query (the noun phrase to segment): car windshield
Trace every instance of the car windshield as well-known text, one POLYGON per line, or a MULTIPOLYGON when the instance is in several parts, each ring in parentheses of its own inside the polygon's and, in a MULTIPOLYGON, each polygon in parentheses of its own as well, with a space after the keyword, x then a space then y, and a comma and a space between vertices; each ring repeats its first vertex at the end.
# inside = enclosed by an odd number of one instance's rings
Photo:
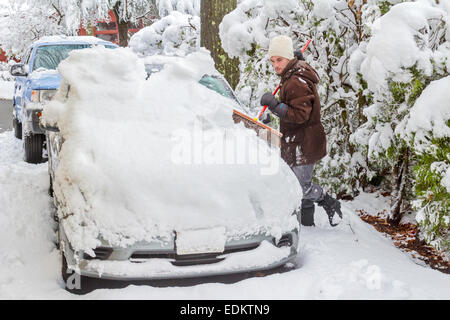
MULTIPOLYGON (((239 103, 231 88, 227 83, 227 82, 220 77, 213 75, 205 75, 200 79, 199 83, 208 88, 218 93, 223 96, 234 100, 239 103)), ((145 70, 147 74, 147 79, 154 73, 160 72, 164 68, 164 64, 154 63, 152 64, 145 64, 145 70)))
POLYGON ((228 98, 230 98, 237 101, 237 99, 234 94, 232 90, 226 82, 222 79, 220 77, 208 75, 204 75, 199 82, 199 83, 212 90, 228 98))
POLYGON ((51 70, 55 70, 61 61, 68 57, 70 51, 74 50, 87 48, 92 45, 86 44, 66 44, 64 45, 50 45, 42 46, 37 49, 33 69, 36 70, 42 68, 51 70))
POLYGON ((163 65, 161 64, 145 64, 145 70, 147 74, 147 78, 145 79, 148 79, 152 73, 158 72, 162 70, 163 69, 163 65))

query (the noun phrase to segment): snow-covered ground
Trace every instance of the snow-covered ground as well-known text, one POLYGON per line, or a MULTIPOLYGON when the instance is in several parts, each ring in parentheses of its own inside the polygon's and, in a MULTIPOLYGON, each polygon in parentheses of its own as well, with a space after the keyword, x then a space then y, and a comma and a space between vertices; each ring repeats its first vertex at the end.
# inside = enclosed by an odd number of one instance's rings
POLYGON ((11 100, 13 96, 14 90, 14 82, 12 81, 6 81, 0 80, 0 99, 4 99, 11 100))
POLYGON ((33 165, 22 162, 21 141, 14 138, 12 130, 0 134, 0 244, 0 299, 209 299, 450 299, 450 275, 417 264, 407 255, 397 249, 390 240, 359 219, 354 210, 363 209, 371 214, 388 208, 384 199, 373 194, 362 193, 355 201, 343 203, 345 220, 336 228, 329 227, 325 213, 318 207, 316 213, 316 228, 302 227, 300 238, 300 253, 295 262, 296 268, 289 272, 247 279, 231 284, 209 283, 186 287, 168 287, 164 288, 131 285, 121 289, 99 289, 83 296, 72 295, 63 289, 64 284, 60 276, 60 263, 59 254, 53 243, 55 236, 53 230, 54 224, 51 218, 53 210, 51 198, 47 194, 48 183, 47 164, 33 165))

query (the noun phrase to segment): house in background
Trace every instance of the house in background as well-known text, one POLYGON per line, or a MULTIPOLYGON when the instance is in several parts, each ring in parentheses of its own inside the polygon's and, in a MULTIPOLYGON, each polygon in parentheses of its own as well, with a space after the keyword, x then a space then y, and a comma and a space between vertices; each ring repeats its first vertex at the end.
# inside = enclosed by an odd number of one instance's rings
POLYGON ((6 56, 6 53, 1 49, 1 45, 0 47, 0 64, 1 62, 6 63, 8 63, 10 60, 14 60, 16 62, 21 62, 19 61, 21 60, 16 57, 11 57, 13 58, 6 56))
POLYGON ((8 62, 8 58, 7 58, 5 53, 1 48, 0 51, 0 62, 8 62))
MULTIPOLYGON (((109 12, 110 22, 104 21, 97 21, 94 26, 93 26, 88 30, 81 25, 78 34, 81 36, 87 35, 91 35, 114 43, 119 44, 119 35, 118 24, 115 15, 111 9, 109 12)), ((128 33, 131 34, 138 32, 139 30, 143 28, 143 23, 141 18, 137 23, 133 24, 134 23, 128 23, 128 33)))
MULTIPOLYGON (((114 43, 119 44, 119 35, 118 24, 114 13, 111 9, 109 12, 109 22, 105 21, 98 21, 92 26, 85 28, 80 25, 80 29, 78 31, 78 35, 83 36, 89 35, 90 36, 94 36, 114 43)), ((145 26, 152 24, 157 18, 156 15, 151 15, 144 16, 135 23, 128 23, 128 34, 131 35, 137 32, 145 26)), ((0 62, 7 62, 12 59, 8 58, 5 53, 0 47, 0 62)), ((20 62, 20 59, 17 58, 11 58, 16 61, 16 62, 20 62)))

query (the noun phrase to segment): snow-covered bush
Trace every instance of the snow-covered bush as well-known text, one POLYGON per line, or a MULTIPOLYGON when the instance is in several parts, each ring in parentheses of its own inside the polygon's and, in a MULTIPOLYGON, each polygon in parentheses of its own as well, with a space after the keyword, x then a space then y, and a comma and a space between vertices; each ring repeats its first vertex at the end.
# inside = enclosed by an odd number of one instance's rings
MULTIPOLYGON (((433 1, 424 0, 422 1, 401 3, 394 6, 384 15, 375 21, 371 27, 373 36, 365 43, 361 44, 353 56, 353 79, 360 77, 367 85, 366 95, 372 104, 363 110, 367 121, 358 128, 351 139, 366 152, 369 164, 373 170, 377 171, 379 176, 386 175, 390 178, 384 185, 392 190, 391 208, 389 219, 394 222, 400 222, 401 212, 409 208, 410 202, 414 197, 414 178, 418 186, 425 185, 423 169, 430 168, 429 157, 434 158, 432 148, 425 152, 416 150, 416 145, 412 144, 405 132, 404 119, 413 118, 417 109, 413 107, 425 88, 429 86, 431 81, 439 79, 448 75, 448 61, 450 57, 449 42, 449 13, 433 1), (416 178, 413 169, 418 160, 419 165, 416 169, 416 178)), ((434 137, 432 128, 428 133, 430 148, 434 137)), ((434 107, 430 102, 426 102, 428 109, 434 107)), ((422 191, 420 186, 418 192, 422 196, 422 191)))
POLYGON ((58 24, 58 20, 54 14, 54 10, 46 6, 36 6, 28 7, 21 2, 17 2, 9 9, 9 13, 0 19, 0 41, 2 50, 5 51, 6 55, 12 57, 16 56, 20 58, 24 53, 27 47, 33 42, 44 36, 64 33, 64 29, 62 25, 58 24))
POLYGON ((151 25, 142 29, 131 37, 129 45, 134 52, 142 56, 158 54, 179 55, 185 55, 197 49, 199 40, 200 28, 200 17, 181 13, 173 10, 170 14, 162 18, 151 25))
POLYGON ((151 25, 141 30, 132 36, 130 40, 129 45, 134 52, 142 56, 145 56, 157 54, 176 55, 182 56, 198 50, 200 41, 200 0, 156 0, 156 5, 160 19, 156 21, 151 25))
POLYGON ((401 135, 409 144, 414 151, 416 163, 414 170, 415 178, 415 191, 418 198, 413 204, 418 211, 416 219, 420 223, 423 238, 429 243, 441 251, 450 253, 450 210, 449 206, 450 190, 450 94, 450 76, 432 82, 425 88, 408 115, 399 127, 402 127, 401 135))
POLYGON ((16 64, 14 60, 10 60, 9 62, 0 62, 0 80, 3 81, 14 81, 15 78, 10 74, 10 69, 12 64, 16 64))
POLYGON ((394 222, 400 222, 402 212, 413 206, 418 211, 417 220, 420 225, 423 237, 428 243, 445 252, 449 250, 449 228, 450 216, 448 202, 447 174, 449 166, 450 134, 449 124, 450 114, 448 69, 450 56, 450 3, 424 0, 397 4, 371 25, 372 36, 368 41, 361 43, 351 58, 352 72, 352 81, 366 87, 364 94, 370 104, 363 111, 367 121, 360 126, 352 136, 352 141, 363 150, 369 165, 380 177, 387 176, 383 187, 391 189, 391 208, 389 219, 394 222))
POLYGON ((450 210, 449 206, 450 182, 450 167, 449 163, 450 157, 450 139, 433 139, 428 153, 418 153, 418 159, 417 164, 414 170, 416 181, 415 191, 419 199, 412 203, 418 212, 416 218, 421 228, 421 237, 428 243, 442 252, 447 253, 447 258, 450 259, 450 210))
POLYGON ((156 5, 158 9, 159 15, 161 18, 169 15, 175 11, 195 16, 200 16, 200 0, 156 0, 156 5))

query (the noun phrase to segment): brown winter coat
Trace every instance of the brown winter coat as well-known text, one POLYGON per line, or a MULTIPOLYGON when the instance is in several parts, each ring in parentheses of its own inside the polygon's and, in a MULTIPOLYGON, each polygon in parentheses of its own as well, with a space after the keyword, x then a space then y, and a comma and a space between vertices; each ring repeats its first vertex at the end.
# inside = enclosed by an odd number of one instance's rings
POLYGON ((281 75, 280 92, 280 98, 281 102, 287 104, 289 108, 284 119, 280 121, 280 130, 283 135, 281 142, 281 156, 289 166, 294 166, 311 164, 323 158, 326 154, 326 136, 320 118, 321 106, 319 97, 317 92, 316 85, 320 80, 315 70, 307 63, 294 58, 288 64, 281 75))

